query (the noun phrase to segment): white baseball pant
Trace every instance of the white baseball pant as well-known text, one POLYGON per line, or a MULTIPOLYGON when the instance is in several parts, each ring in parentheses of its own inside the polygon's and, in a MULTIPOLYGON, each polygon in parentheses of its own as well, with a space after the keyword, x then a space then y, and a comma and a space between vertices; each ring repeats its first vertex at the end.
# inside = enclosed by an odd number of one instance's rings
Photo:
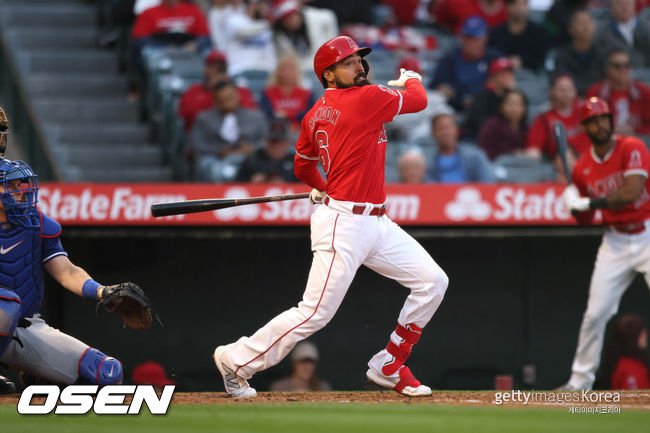
POLYGON ((366 204, 365 214, 352 214, 354 203, 330 199, 329 204, 320 206, 311 217, 311 241, 313 253, 313 261, 303 299, 297 306, 278 315, 250 337, 243 337, 226 347, 239 376, 249 379, 256 373, 279 363, 297 343, 324 327, 333 317, 341 303, 359 267, 364 265, 380 274, 393 279, 411 290, 398 317, 398 322, 403 325, 412 324, 422 328, 428 323, 441 303, 448 284, 448 277, 420 244, 386 216, 370 216, 373 204, 366 204))
POLYGON ((622 296, 635 277, 636 272, 642 273, 649 287, 650 285, 650 223, 646 220, 646 228, 643 232, 636 234, 626 234, 609 231, 604 234, 596 259, 590 285, 588 302, 580 330, 578 344, 572 367, 572 374, 568 384, 577 389, 590 389, 593 385, 600 360, 606 326, 609 320, 617 311, 622 296))
POLYGON ((14 338, 0 358, 0 362, 4 363, 11 369, 20 370, 51 382, 63 384, 72 384, 77 381, 79 373, 79 365, 80 359, 89 346, 82 342, 48 325, 39 315, 25 319, 32 323, 28 328, 17 327, 14 334, 14 338))

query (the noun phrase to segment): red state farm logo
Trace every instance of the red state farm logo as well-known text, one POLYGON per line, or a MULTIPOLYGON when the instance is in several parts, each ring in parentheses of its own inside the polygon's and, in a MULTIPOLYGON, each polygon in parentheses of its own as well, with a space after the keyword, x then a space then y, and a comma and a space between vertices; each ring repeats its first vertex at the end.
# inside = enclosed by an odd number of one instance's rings
POLYGON ((468 218, 479 221, 484 221, 490 217, 492 208, 489 202, 484 201, 479 190, 473 187, 461 187, 456 193, 454 201, 447 203, 444 209, 445 215, 450 219, 456 221, 460 221, 468 218))

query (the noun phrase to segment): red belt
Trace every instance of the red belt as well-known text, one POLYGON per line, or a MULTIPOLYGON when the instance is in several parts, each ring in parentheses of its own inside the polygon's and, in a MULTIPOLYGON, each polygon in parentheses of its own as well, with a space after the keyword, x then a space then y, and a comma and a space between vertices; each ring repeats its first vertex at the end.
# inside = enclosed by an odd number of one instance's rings
POLYGON ((640 222, 642 223, 623 225, 609 225, 607 228, 612 231, 628 234, 635 234, 643 232, 645 229, 645 222, 640 222))
MULTIPOLYGON (((385 204, 378 207, 373 207, 367 215, 373 216, 377 216, 382 217, 386 212, 387 208, 385 204)), ((366 205, 362 204, 354 204, 352 208, 352 213, 359 215, 364 214, 366 209, 366 205)), ((329 197, 325 197, 324 202, 325 206, 329 204, 329 197)))

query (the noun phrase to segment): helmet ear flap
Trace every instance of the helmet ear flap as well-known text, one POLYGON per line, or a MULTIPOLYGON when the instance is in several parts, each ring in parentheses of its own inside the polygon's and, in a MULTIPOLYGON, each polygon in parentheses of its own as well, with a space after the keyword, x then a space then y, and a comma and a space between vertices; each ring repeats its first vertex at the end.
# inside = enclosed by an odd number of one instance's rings
POLYGON ((370 66, 368 62, 365 58, 362 58, 361 60, 362 66, 363 66, 366 77, 367 77, 370 70, 370 66))

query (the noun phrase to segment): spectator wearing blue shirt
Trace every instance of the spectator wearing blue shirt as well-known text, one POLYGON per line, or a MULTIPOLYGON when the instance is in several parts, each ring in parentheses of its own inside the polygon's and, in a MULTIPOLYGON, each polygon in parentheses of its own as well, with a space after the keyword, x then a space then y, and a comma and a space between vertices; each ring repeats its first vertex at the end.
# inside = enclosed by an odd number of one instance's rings
POLYGON ((432 133, 437 145, 437 150, 429 166, 427 181, 445 183, 484 182, 494 182, 495 178, 492 167, 484 151, 473 144, 458 145, 458 139, 459 131, 454 119, 450 114, 438 114, 432 120, 432 133))
POLYGON ((487 77, 488 67, 491 61, 502 55, 498 50, 486 47, 488 31, 488 27, 485 21, 479 16, 472 16, 467 19, 463 25, 460 36, 460 47, 454 49, 443 56, 438 65, 429 87, 442 93, 446 98, 449 104, 458 110, 463 111, 470 107, 474 96, 482 87, 487 77))

